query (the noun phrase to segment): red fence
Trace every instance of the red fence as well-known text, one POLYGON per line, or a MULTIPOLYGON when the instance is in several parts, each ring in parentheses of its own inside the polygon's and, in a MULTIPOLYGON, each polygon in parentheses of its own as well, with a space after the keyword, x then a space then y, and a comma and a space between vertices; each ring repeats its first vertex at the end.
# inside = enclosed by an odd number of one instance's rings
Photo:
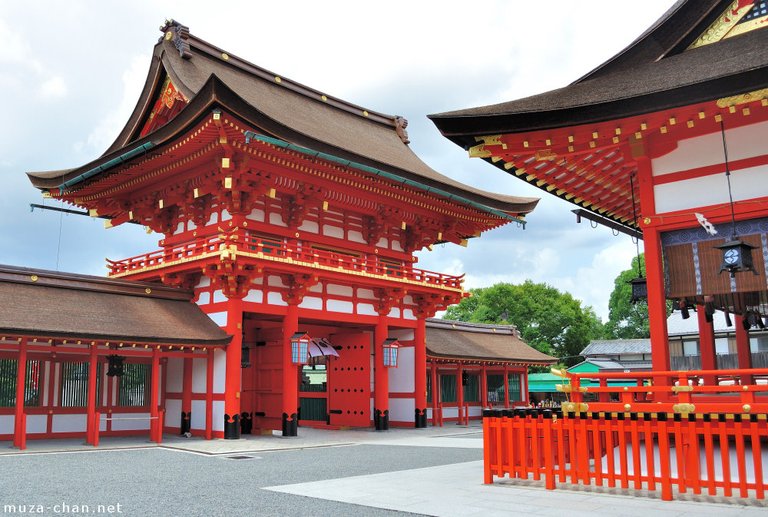
POLYGON ((553 370, 566 378, 559 389, 570 396, 560 410, 545 409, 485 410, 483 414, 484 438, 484 481, 489 484, 497 477, 543 480, 547 489, 554 489, 558 483, 641 489, 661 492, 662 499, 671 500, 675 492, 763 499, 768 488, 768 386, 763 380, 768 374, 766 369, 681 372, 651 372, 570 374, 553 370), (608 386, 608 379, 625 381, 623 386, 608 386))

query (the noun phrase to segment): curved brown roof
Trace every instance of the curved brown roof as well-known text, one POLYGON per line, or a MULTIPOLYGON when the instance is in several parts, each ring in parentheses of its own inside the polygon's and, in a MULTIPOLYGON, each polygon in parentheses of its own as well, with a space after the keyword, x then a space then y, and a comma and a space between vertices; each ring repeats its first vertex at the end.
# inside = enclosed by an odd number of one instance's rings
POLYGON ((72 338, 90 340, 104 340, 158 344, 225 345, 232 339, 192 301, 193 292, 151 283, 108 279, 92 276, 0 265, 0 296, 4 301, 0 306, 0 334, 10 334, 52 338, 72 338))
POLYGON ((486 360, 541 365, 554 364, 557 359, 540 352, 527 344, 521 339, 515 326, 468 323, 466 322, 429 318, 426 323, 426 342, 428 355, 432 357, 471 360, 486 360))
POLYGON ((719 0, 680 1, 637 40, 621 52, 569 86, 521 99, 485 106, 429 115, 443 134, 460 145, 474 145, 474 136, 502 133, 515 133, 558 128, 624 118, 707 101, 768 87, 768 30, 756 30, 712 44, 686 50, 689 44, 705 31, 714 18, 721 14, 732 2, 719 0))
MULTIPOLYGON (((305 86, 261 68, 222 50, 190 34, 183 39, 188 48, 183 58, 176 45, 173 31, 182 25, 172 21, 164 28, 172 36, 161 39, 155 47, 152 63, 143 92, 131 117, 117 139, 102 157, 77 169, 66 171, 54 178, 61 183, 95 167, 142 143, 150 141, 156 146, 161 138, 171 138, 165 126, 141 139, 138 135, 151 110, 158 86, 168 74, 175 86, 191 103, 175 118, 184 120, 184 112, 201 105, 196 96, 214 94, 206 105, 226 105, 237 111, 237 115, 269 135, 294 144, 388 171, 403 177, 468 198, 491 208, 514 214, 527 214, 535 208, 539 199, 490 193, 463 184, 437 172, 421 161, 404 141, 398 127, 402 119, 363 108, 305 86), (212 79, 219 87, 210 88, 212 79)), ((29 173, 31 181, 39 188, 52 188, 51 173, 34 173, 29 173)))

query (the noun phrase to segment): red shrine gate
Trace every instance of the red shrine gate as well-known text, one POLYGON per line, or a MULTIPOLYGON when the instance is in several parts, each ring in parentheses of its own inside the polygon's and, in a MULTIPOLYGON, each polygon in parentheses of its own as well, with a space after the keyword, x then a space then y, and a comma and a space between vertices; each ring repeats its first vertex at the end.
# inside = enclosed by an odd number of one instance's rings
POLYGON ((266 71, 194 37, 185 26, 170 20, 162 29, 165 36, 157 45, 145 88, 136 109, 115 143, 102 157, 79 168, 53 174, 30 173, 33 184, 49 196, 77 205, 108 219, 107 227, 138 222, 163 235, 159 250, 136 257, 109 262, 110 277, 157 282, 193 289, 199 306, 233 338, 226 350, 212 353, 213 368, 206 372, 199 363, 169 357, 168 429, 203 433, 203 407, 213 406, 214 435, 237 439, 241 431, 278 430, 289 436, 297 434, 301 398, 312 400, 316 412, 324 400, 330 425, 373 425, 383 431, 391 424, 427 426, 425 319, 463 297, 462 278, 416 269, 414 252, 437 243, 461 243, 531 212, 538 200, 482 192, 450 179, 431 169, 410 151, 405 119, 367 110, 266 71), (331 340, 340 357, 327 358, 327 394, 300 395, 303 358, 291 336, 301 333, 331 340), (406 353, 398 364, 385 364, 388 339, 399 339, 406 353), (411 386, 390 405, 390 377, 408 377, 411 386), (389 374, 394 366, 409 375, 389 374), (210 380, 213 394, 201 389, 210 380))

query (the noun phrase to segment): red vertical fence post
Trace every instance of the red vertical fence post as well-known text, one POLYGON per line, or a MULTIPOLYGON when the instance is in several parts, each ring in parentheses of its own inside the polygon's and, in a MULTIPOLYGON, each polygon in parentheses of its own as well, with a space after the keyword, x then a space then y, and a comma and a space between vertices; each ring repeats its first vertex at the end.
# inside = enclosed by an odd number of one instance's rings
POLYGON ((554 461, 552 445, 553 444, 552 423, 553 412, 550 408, 543 411, 543 437, 542 441, 543 447, 543 459, 545 482, 545 488, 553 491, 556 487, 554 468, 554 461))

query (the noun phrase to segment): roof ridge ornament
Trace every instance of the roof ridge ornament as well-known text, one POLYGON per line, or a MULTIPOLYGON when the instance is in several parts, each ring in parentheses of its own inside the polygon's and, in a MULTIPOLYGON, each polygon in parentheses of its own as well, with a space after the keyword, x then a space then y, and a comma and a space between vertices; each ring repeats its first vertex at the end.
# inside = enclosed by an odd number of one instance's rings
POLYGON ((401 116, 395 116, 394 119, 396 133, 404 144, 409 144, 410 142, 408 134, 406 130, 408 123, 407 119, 401 116))
POLYGON ((165 34, 164 39, 172 42, 183 59, 190 59, 193 55, 188 42, 189 36, 189 27, 186 26, 172 19, 166 19, 165 23, 160 27, 160 31, 165 34))

